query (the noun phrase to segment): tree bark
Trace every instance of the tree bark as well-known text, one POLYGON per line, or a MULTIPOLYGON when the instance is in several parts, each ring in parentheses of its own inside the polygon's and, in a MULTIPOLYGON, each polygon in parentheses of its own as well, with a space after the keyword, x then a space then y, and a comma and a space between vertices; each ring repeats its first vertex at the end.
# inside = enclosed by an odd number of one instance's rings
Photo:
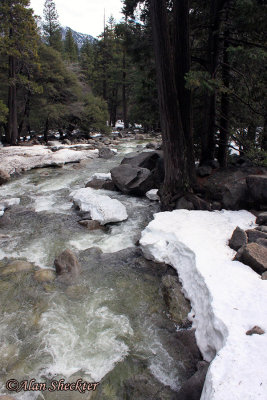
MULTIPOLYGON (((9 77, 8 100, 8 106, 9 110, 8 119, 8 131, 7 129, 8 136, 7 140, 9 144, 14 145, 17 143, 18 136, 18 132, 17 109, 17 101, 16 78, 16 58, 13 56, 9 56, 9 77)), ((12 37, 12 32, 11 35, 12 37)))
MULTIPOLYGON (((230 135, 229 129, 230 107, 230 101, 229 94, 226 92, 221 94, 221 109, 220 130, 220 134, 218 154, 218 160, 221 167, 227 167, 227 159, 228 143, 230 135)), ((223 83, 225 88, 229 90, 230 82, 230 73, 229 56, 227 51, 229 43, 228 38, 229 40, 229 30, 226 30, 225 35, 223 55, 222 78, 223 83)))
POLYGON ((188 159, 187 157, 188 149, 185 137, 179 104, 176 82, 175 72, 169 34, 167 29, 168 25, 167 10, 166 2, 163 0, 151 0, 150 5, 151 18, 152 22, 153 42, 155 55, 160 113, 162 129, 165 171, 165 177, 163 185, 160 192, 162 207, 165 211, 175 208, 177 199, 187 192, 191 191, 192 185, 188 168, 188 159))
MULTIPOLYGON (((210 5, 210 22, 207 53, 208 57, 208 69, 210 74, 210 78, 215 79, 218 69, 220 52, 219 37, 222 20, 222 15, 225 4, 228 0, 211 0, 210 5)), ((204 119, 204 128, 202 142, 202 149, 200 163, 203 164, 208 161, 214 159, 216 143, 215 137, 216 133, 216 114, 217 94, 215 90, 211 94, 207 95, 206 104, 206 113, 204 119)))
POLYGON ((123 114, 124 128, 126 129, 129 127, 127 113, 127 105, 126 86, 126 50, 124 46, 123 53, 123 75, 122 92, 122 96, 123 110, 123 114))
POLYGON ((186 86, 185 75, 190 71, 191 65, 190 34, 189 7, 189 0, 174 0, 174 66, 177 92, 184 134, 186 139, 188 170, 191 177, 191 181, 194 182, 196 178, 195 173, 195 163, 193 143, 193 124, 192 101, 192 95, 191 90, 187 89, 186 86))
POLYGON ((46 120, 44 132, 44 139, 46 143, 48 140, 49 123, 49 118, 47 116, 46 120))

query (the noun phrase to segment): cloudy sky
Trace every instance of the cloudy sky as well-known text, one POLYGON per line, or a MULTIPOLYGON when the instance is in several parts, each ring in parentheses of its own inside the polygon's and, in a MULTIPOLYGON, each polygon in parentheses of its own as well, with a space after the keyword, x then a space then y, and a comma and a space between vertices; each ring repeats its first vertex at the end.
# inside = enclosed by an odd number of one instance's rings
MULTIPOLYGON (((107 19, 112 14, 116 20, 120 20, 122 16, 120 12, 122 8, 122 4, 121 0, 55 0, 56 6, 58 12, 61 25, 70 27, 78 32, 90 34, 95 37, 103 31, 104 17, 104 8, 106 13, 107 19)), ((34 10, 36 15, 43 16, 43 9, 45 0, 31 0, 31 6, 34 10)))

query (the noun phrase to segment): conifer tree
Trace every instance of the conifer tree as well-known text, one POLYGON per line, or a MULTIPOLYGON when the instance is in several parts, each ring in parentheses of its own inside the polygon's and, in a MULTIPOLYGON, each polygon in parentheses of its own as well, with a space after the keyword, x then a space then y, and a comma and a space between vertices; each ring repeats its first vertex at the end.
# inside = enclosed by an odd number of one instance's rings
POLYGON ((44 6, 44 21, 45 21, 43 25, 44 34, 46 42, 49 46, 60 52, 63 52, 62 37, 61 28, 58 19, 58 14, 56 8, 55 2, 52 0, 46 0, 44 6))
POLYGON ((1 57, 7 58, 8 62, 8 116, 6 136, 7 143, 16 144, 18 139, 17 92, 18 83, 29 79, 21 74, 22 68, 22 64, 27 67, 29 72, 31 65, 37 61, 37 43, 38 39, 36 23, 33 14, 33 10, 29 8, 29 0, 2 0, 0 4, 0 51, 1 57))
POLYGON ((78 47, 73 37, 72 32, 70 28, 68 28, 65 39, 64 44, 64 50, 66 59, 71 62, 76 62, 78 58, 78 47))

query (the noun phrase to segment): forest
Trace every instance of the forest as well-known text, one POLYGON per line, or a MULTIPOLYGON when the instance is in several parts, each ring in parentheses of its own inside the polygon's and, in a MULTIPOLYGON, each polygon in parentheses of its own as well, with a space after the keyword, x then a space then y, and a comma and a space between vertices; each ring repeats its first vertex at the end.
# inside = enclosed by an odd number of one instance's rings
POLYGON ((229 150, 235 148, 258 165, 266 165, 266 101, 265 96, 266 68, 266 39, 264 35, 266 31, 266 3, 262 0, 234 0, 174 1, 156 0, 144 1, 124 0, 122 5, 124 16, 122 21, 116 22, 111 15, 104 24, 102 34, 91 43, 88 39, 79 50, 69 29, 63 41, 55 1, 45 0, 43 21, 34 16, 28 0, 3 0, 0 6, 0 129, 2 142, 14 145, 28 137, 47 142, 49 133, 54 130, 67 135, 76 130, 82 136, 89 137, 93 131, 108 134, 118 119, 123 120, 125 129, 136 124, 141 124, 145 132, 162 131, 164 152, 168 155, 165 167, 166 173, 165 190, 170 198, 177 196, 177 187, 190 191, 194 187, 195 175, 194 170, 195 160, 199 160, 201 165, 206 165, 216 158, 222 168, 227 165, 229 150))

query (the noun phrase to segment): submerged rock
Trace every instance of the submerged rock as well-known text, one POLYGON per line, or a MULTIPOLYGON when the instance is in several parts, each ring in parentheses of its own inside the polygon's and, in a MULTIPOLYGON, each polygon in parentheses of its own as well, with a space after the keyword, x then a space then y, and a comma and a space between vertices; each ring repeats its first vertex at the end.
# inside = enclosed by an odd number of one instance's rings
POLYGON ((27 261, 21 260, 15 260, 10 262, 4 267, 5 268, 0 269, 0 274, 3 275, 14 274, 14 273, 31 271, 35 269, 35 265, 27 261))
POLYGON ((179 281, 177 276, 166 275, 162 278, 163 292, 164 298, 168 308, 171 318, 174 322, 180 326, 186 325, 188 321, 187 317, 191 309, 190 303, 186 300, 182 292, 182 286, 179 281))
POLYGON ((92 231, 92 230, 103 229, 103 225, 102 227, 98 221, 88 220, 81 220, 77 222, 79 223, 79 224, 92 231))
POLYGON ((50 269, 42 269, 40 270, 35 272, 34 277, 37 282, 53 282, 56 278, 56 276, 55 271, 54 271, 50 269))
POLYGON ((199 370, 187 381, 183 384, 180 390, 177 395, 177 400, 199 400, 201 397, 202 392, 209 365, 208 363, 203 363, 203 361, 200 365, 199 370))
POLYGON ((5 171, 1 169, 0 170, 0 185, 7 183, 10 179, 10 175, 5 171))
POLYGON ((85 188, 74 191, 70 195, 70 196, 75 204, 79 207, 81 211, 86 212, 90 214, 92 220, 97 221, 102 225, 104 225, 113 222, 120 222, 126 220, 128 217, 127 212, 125 207, 122 203, 115 199, 111 199, 110 197, 102 195, 98 195, 93 189, 89 188, 85 188))
POLYGON ((56 270, 57 275, 69 275, 75 277, 79 275, 81 271, 81 267, 75 254, 68 249, 62 252, 55 260, 54 263, 56 270))

